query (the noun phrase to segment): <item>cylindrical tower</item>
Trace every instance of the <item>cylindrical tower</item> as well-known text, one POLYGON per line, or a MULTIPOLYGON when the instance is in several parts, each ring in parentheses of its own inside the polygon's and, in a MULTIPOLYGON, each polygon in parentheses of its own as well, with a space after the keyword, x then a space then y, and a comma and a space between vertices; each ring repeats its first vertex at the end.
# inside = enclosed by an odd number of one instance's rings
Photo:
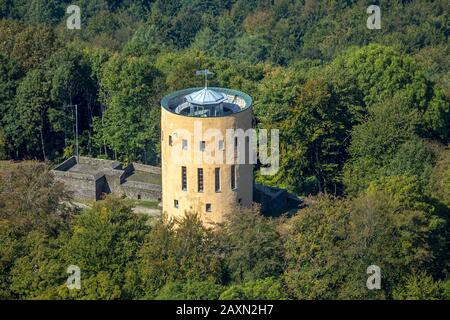
POLYGON ((180 219, 188 212, 197 213, 205 225, 209 226, 223 221, 224 215, 230 213, 238 206, 250 206, 253 198, 253 181, 252 162, 249 155, 249 141, 251 141, 252 115, 252 100, 250 96, 237 90, 216 87, 190 88, 174 92, 164 97, 161 102, 162 203, 164 212, 171 219, 180 219), (243 146, 245 150, 243 159, 237 154, 242 154, 243 146))

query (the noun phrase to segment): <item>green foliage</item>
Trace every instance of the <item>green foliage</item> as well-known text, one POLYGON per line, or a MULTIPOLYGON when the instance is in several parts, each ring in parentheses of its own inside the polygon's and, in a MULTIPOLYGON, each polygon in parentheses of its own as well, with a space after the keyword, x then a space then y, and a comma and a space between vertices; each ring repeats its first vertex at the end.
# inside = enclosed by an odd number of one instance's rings
POLYGON ((442 284, 442 288, 445 299, 448 300, 450 299, 450 279, 447 278, 442 284))
MULTIPOLYGON (((304 194, 322 192, 337 192, 340 184, 340 178, 339 174, 347 157, 346 149, 349 142, 348 138, 353 124, 358 120, 359 116, 354 107, 357 103, 352 96, 352 93, 346 92, 347 97, 343 96, 340 87, 322 78, 307 80, 303 85, 287 82, 291 74, 293 78, 295 73, 287 73, 288 77, 279 78, 282 82, 275 82, 275 90, 263 90, 272 96, 266 100, 258 101, 257 114, 262 113, 260 125, 263 128, 280 128, 281 140, 280 169, 276 175, 271 177, 260 177, 260 181, 285 187, 295 192, 304 194)), ((272 83, 274 78, 270 78, 272 83)))
POLYGON ((391 197, 397 202, 405 205, 410 208, 425 210, 430 210, 424 202, 423 192, 421 189, 416 176, 390 176, 388 177, 383 177, 377 180, 371 182, 367 190, 367 195, 375 195, 379 192, 382 192, 391 197))
POLYGON ((8 113, 9 109, 14 107, 14 101, 16 92, 16 88, 20 79, 22 75, 19 68, 15 62, 6 56, 0 53, 0 115, 1 113, 0 123, 3 128, 7 123, 5 116, 8 113))
POLYGON ((239 283, 251 280, 261 279, 273 276, 277 276, 281 273, 283 262, 281 253, 282 241, 275 222, 263 217, 255 207, 251 209, 241 209, 228 215, 227 219, 222 229, 222 235, 226 250, 225 253, 225 262, 231 280, 239 283))
POLYGON ((147 58, 127 57, 113 55, 105 65, 102 74, 100 83, 102 100, 106 107, 102 120, 102 125, 98 136, 119 157, 129 161, 138 160, 149 162, 145 155, 150 154, 155 162, 157 146, 159 142, 159 105, 156 98, 160 95, 161 90, 159 77, 159 73, 147 58))
POLYGON ((5 132, 5 128, 8 124, 7 114, 9 114, 9 110, 14 107, 14 103, 17 86, 22 73, 15 62, 0 52, 0 160, 7 160, 9 151, 7 138, 5 132))
POLYGON ((164 43, 158 43, 156 36, 156 29, 154 25, 141 25, 136 31, 130 39, 125 45, 122 52, 126 55, 144 56, 153 57, 157 55, 164 47, 164 43))
POLYGON ((71 235, 62 249, 62 256, 67 265, 78 265, 83 273, 83 283, 82 290, 74 295, 72 291, 68 293, 69 297, 84 299, 118 298, 123 296, 121 286, 124 280, 124 274, 130 262, 134 260, 148 230, 146 223, 146 217, 135 214, 123 201, 113 198, 108 198, 104 201, 98 202, 90 209, 77 216, 71 228, 71 235))
POLYGON ((378 45, 370 45, 360 49, 351 49, 346 53, 336 59, 335 62, 337 68, 343 68, 353 75, 356 79, 358 86, 364 93, 364 102, 369 106, 384 100, 400 90, 405 90, 413 99, 413 105, 424 108, 427 96, 426 80, 414 64, 412 59, 404 55, 392 48, 378 45))
POLYGON ((429 178, 434 160, 432 152, 428 146, 416 135, 419 130, 420 117, 418 111, 412 107, 410 98, 399 92, 390 100, 372 107, 368 121, 354 127, 352 131, 352 141, 349 150, 352 158, 346 165, 344 172, 344 179, 349 193, 354 193, 367 187, 369 182, 386 175, 399 175, 406 174, 418 176, 426 184, 429 178))
POLYGON ((27 71, 40 66, 54 52, 61 47, 61 46, 56 37, 54 30, 46 26, 25 26, 16 22, 5 20, 0 20, 0 40, 1 38, 0 52, 11 58, 13 60, 22 68, 27 71))
POLYGON ((427 187, 429 195, 436 198, 444 204, 450 208, 450 153, 448 149, 443 149, 442 147, 437 150, 438 158, 437 162, 433 170, 429 183, 427 187))
POLYGON ((220 295, 219 299, 224 300, 280 300, 286 298, 285 294, 285 290, 280 280, 272 277, 268 278, 250 281, 240 284, 231 286, 227 289, 220 295))
POLYGON ((175 232, 173 224, 166 223, 162 220, 158 221, 152 228, 139 252, 140 259, 138 270, 138 277, 142 287, 142 293, 145 298, 153 298, 157 296, 159 291, 167 282, 194 281, 201 281, 218 282, 221 278, 221 264, 220 259, 215 253, 214 239, 211 234, 211 230, 206 230, 196 215, 188 215, 180 222, 175 232))
MULTIPOLYGON (((212 230, 204 227, 196 215, 188 215, 176 224, 161 220, 148 227, 147 218, 131 212, 131 208, 121 199, 111 198, 95 203, 93 207, 76 216, 70 223, 70 229, 59 226, 58 232, 38 226, 41 221, 27 220, 32 229, 22 227, 24 215, 17 221, 4 213, 16 209, 6 193, 1 193, 0 248, 0 293, 2 298, 43 299, 139 299, 144 298, 167 299, 355 299, 393 298, 402 299, 445 298, 446 283, 433 280, 424 270, 442 270, 447 258, 439 253, 447 249, 446 241, 436 241, 436 234, 442 235, 443 218, 436 216, 434 207, 423 198, 416 177, 386 177, 371 184, 366 194, 342 200, 324 197, 289 220, 283 219, 276 222, 260 216, 256 209, 250 210, 241 209, 230 216, 225 223, 212 230), (383 270, 382 290, 370 291, 365 287, 367 265, 378 264, 383 270), (67 277, 65 270, 73 263, 82 269, 81 290, 68 290, 65 284, 67 277)), ((44 200, 58 190, 40 191, 44 200)), ((26 179, 37 182, 45 179, 41 175, 26 179)), ((29 211, 34 212, 35 208, 30 206, 29 211)))
POLYGON ((22 299, 27 299, 42 298, 50 294, 49 289, 57 286, 65 282, 65 271, 59 256, 59 250, 61 245, 58 240, 49 237, 39 232, 31 231, 23 240, 21 245, 23 255, 15 261, 10 272, 11 278, 10 289, 22 299))
POLYGON ((313 299, 317 298, 328 299, 335 297, 338 293, 336 289, 339 284, 344 282, 342 255, 341 247, 348 231, 348 224, 349 214, 340 203, 334 203, 331 199, 325 198, 320 200, 314 207, 306 209, 302 214, 294 217, 291 223, 290 235, 285 244, 285 249, 287 261, 287 267, 284 274, 286 282, 290 295, 298 299, 313 299))
POLYGON ((8 157, 5 155, 7 154, 6 143, 3 131, 1 129, 0 132, 0 160, 4 160, 8 157))
POLYGON ((450 103, 444 96, 441 90, 434 88, 411 58, 389 47, 377 45, 370 45, 357 50, 352 49, 335 60, 333 68, 342 69, 354 76, 357 84, 364 96, 364 102, 370 109, 372 105, 387 101, 399 91, 403 91, 402 95, 407 99, 408 108, 418 110, 422 117, 423 113, 422 134, 447 141, 450 122, 450 103))
POLYGON ((293 218, 270 220, 259 215, 258 210, 236 210, 218 229, 206 230, 196 217, 190 215, 177 226, 161 219, 150 227, 144 218, 132 213, 127 201, 108 199, 72 218, 70 196, 49 174, 44 164, 0 173, 0 298, 19 299, 276 299, 292 298, 313 299, 349 298, 448 299, 450 186, 449 138, 450 128, 450 83, 448 33, 448 0, 383 2, 382 30, 370 30, 365 26, 367 1, 253 1, 77 0, 82 12, 82 31, 66 29, 66 1, 0 1, 0 159, 47 159, 57 162, 74 154, 74 104, 78 105, 80 153, 105 158, 159 164, 160 98, 166 93, 183 88, 203 85, 202 78, 194 76, 196 70, 208 68, 215 73, 209 84, 242 90, 252 95, 256 127, 266 129, 280 129, 280 170, 273 176, 256 175, 257 181, 301 194, 332 194, 346 198, 316 197, 293 218), (368 291, 365 286, 367 265, 378 264, 383 270, 382 291, 368 291), (68 290, 66 268, 73 263, 82 268, 82 290, 68 290))
POLYGON ((380 159, 385 154, 392 155, 401 144, 414 136, 419 121, 417 111, 410 107, 410 100, 402 95, 397 95, 391 102, 380 104, 373 108, 369 120, 353 129, 352 145, 350 151, 354 157, 364 157, 376 160, 380 159))
POLYGON ((14 231, 23 236, 33 230, 42 232, 46 234, 55 235, 66 227, 67 220, 69 220, 73 212, 68 206, 66 202, 70 200, 70 195, 64 188, 62 183, 55 181, 46 164, 38 163, 33 163, 26 166, 18 166, 16 169, 5 172, 0 175, 0 220, 14 231), (33 188, 28 187, 32 184, 33 188))
POLYGON ((435 163, 435 154, 431 147, 423 140, 415 137, 399 146, 398 150, 394 154, 393 158, 389 162, 386 167, 382 168, 384 175, 399 175, 404 174, 417 176, 422 186, 424 186, 429 179, 431 174, 433 164, 435 163))
POLYGON ((12 114, 8 115, 11 123, 6 127, 9 138, 13 144, 13 149, 18 150, 24 149, 26 153, 32 154, 34 152, 39 151, 44 159, 47 158, 44 134, 46 130, 45 115, 49 107, 50 101, 50 84, 47 80, 43 71, 37 69, 28 73, 21 83, 17 90, 16 103, 16 108, 9 110, 12 114), (13 113, 20 117, 13 121, 13 113))
POLYGON ((54 180, 45 164, 31 163, 31 164, 17 167, 0 173, 0 240, 1 244, 0 249, 0 298, 4 299, 25 298, 35 298, 57 283, 63 274, 57 258, 58 254, 57 238, 68 229, 74 211, 66 204, 71 198, 62 185, 54 180))
POLYGON ((14 99, 19 82, 6 80, 8 101, 17 101, 16 106, 2 103, 2 108, 11 109, 11 114, 20 114, 23 100, 40 96, 46 104, 26 106, 32 110, 20 127, 16 125, 11 116, 3 126, 7 142, 7 153, 15 158, 32 157, 62 159, 64 148, 73 144, 73 135, 68 133, 73 122, 68 112, 61 111, 61 104, 70 102, 79 104, 81 117, 80 137, 82 154, 154 163, 159 161, 158 114, 160 97, 166 92, 202 83, 192 72, 200 68, 211 68, 217 73, 213 83, 245 90, 254 97, 256 120, 262 128, 286 127, 285 143, 301 136, 315 144, 307 150, 301 142, 291 148, 283 146, 283 168, 295 167, 294 171, 262 181, 266 183, 283 186, 299 193, 342 192, 340 174, 347 158, 348 132, 354 123, 359 123, 365 110, 377 102, 382 104, 398 91, 403 91, 420 115, 419 136, 447 141, 450 118, 446 72, 445 2, 437 1, 426 5, 421 1, 386 5, 389 16, 402 18, 399 22, 385 22, 389 26, 373 33, 364 26, 366 5, 364 1, 316 3, 289 2, 213 1, 202 3, 188 1, 156 2, 151 5, 146 1, 106 2, 102 0, 77 2, 82 12, 82 32, 66 29, 65 24, 64 5, 56 2, 36 0, 30 4, 19 0, 5 2, 0 8, 1 17, 9 18, 0 21, 0 52, 32 77, 35 69, 47 69, 56 76, 45 76, 45 82, 51 82, 50 89, 32 85, 29 94, 14 99), (319 93, 326 93, 320 102, 324 110, 318 115, 311 114, 314 101, 301 101, 307 109, 294 116, 290 111, 299 107, 299 97, 305 80, 321 77, 319 93), (311 136, 301 130, 292 130, 298 121, 326 121, 335 117, 341 111, 345 124, 338 120, 333 128, 316 128, 324 134, 311 136), (107 84, 120 83, 134 87, 137 91, 125 92, 107 84), (75 51, 82 51, 82 55, 54 54, 62 47, 75 51), (298 66, 313 58, 319 64, 298 66), (414 19, 421 27, 412 28, 409 19, 414 19), (405 35, 405 27, 420 40, 405 35), (360 48, 354 47, 367 45, 370 40, 379 43, 360 48), (46 96, 46 89, 51 91, 50 102, 46 96), (315 148, 324 149, 323 153, 317 154, 315 148), (429 80, 440 82, 442 89, 429 80), (336 58, 324 68, 318 67, 336 58), (355 105, 363 112, 355 112, 355 105), (283 66, 280 70, 271 64, 283 66), (431 60, 427 52, 437 59, 431 60), (128 147, 124 140, 131 140, 128 147), (318 155, 319 161, 311 160, 318 155), (113 56, 108 63, 110 51, 113 56), (425 33, 419 36, 418 29, 425 33))
POLYGON ((262 125, 267 126, 271 124, 280 122, 288 116, 296 100, 298 91, 303 81, 302 76, 295 73, 292 69, 276 68, 270 70, 270 71, 259 84, 254 109, 255 114, 262 125))
POLYGON ((180 282, 169 282, 161 289, 156 297, 157 300, 215 300, 219 298, 219 296, 223 290, 222 286, 209 281, 189 281, 184 283, 180 282))
POLYGON ((433 235, 438 225, 443 225, 445 221, 429 212, 428 207, 405 198, 404 188, 399 189, 393 186, 399 183, 397 179, 386 184, 385 189, 377 191, 371 189, 367 195, 362 195, 355 199, 337 200, 330 198, 319 199, 319 202, 292 219, 290 235, 286 244, 286 252, 288 263, 285 273, 285 281, 293 297, 299 299, 335 299, 388 298, 392 296, 394 287, 401 283, 404 275, 425 267, 444 246, 446 242, 436 245, 433 240, 433 235), (367 277, 366 268, 374 263, 383 270, 382 288, 378 291, 369 291, 365 286, 367 277))
POLYGON ((62 150, 71 140, 74 144, 75 137, 72 131, 75 123, 74 108, 73 104, 79 105, 79 131, 90 128, 93 116, 98 112, 95 102, 96 87, 91 76, 91 68, 79 52, 64 49, 53 54, 44 64, 41 68, 30 70, 20 83, 17 89, 15 105, 7 110, 4 121, 7 139, 10 144, 10 149, 17 154, 26 154, 52 159, 62 154, 62 150))
POLYGON ((111 277, 111 273, 103 271, 99 271, 99 272, 88 277, 84 277, 82 281, 82 286, 80 290, 68 290, 66 286, 61 286, 58 291, 58 296, 64 299, 98 300, 102 299, 105 300, 116 300, 122 297, 122 291, 120 286, 116 279, 111 277))
POLYGON ((398 287, 394 289, 393 298, 401 300, 436 300, 445 299, 442 283, 434 281, 432 277, 423 272, 413 274, 406 278, 403 284, 398 287))

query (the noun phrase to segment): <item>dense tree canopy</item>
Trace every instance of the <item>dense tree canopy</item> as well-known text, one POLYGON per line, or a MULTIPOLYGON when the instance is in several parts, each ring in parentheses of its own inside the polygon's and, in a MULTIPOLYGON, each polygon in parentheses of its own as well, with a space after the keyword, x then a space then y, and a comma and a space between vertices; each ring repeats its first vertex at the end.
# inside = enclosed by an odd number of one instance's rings
POLYGON ((11 170, 0 167, 0 298, 21 299, 47 298, 62 299, 323 299, 327 298, 400 299, 442 299, 450 297, 449 221, 450 207, 450 50, 448 44, 449 9, 447 0, 382 1, 382 29, 367 29, 367 0, 346 1, 248 0, 85 0, 75 1, 81 9, 81 30, 66 29, 68 0, 0 0, 0 160, 48 160, 47 164, 36 164, 11 170), (80 212, 71 205, 71 195, 49 175, 48 167, 74 154, 77 115, 81 155, 160 165, 160 99, 164 94, 187 87, 203 85, 195 70, 207 68, 215 73, 210 84, 242 90, 253 97, 254 126, 261 129, 280 129, 280 170, 272 176, 259 175, 260 164, 254 167, 257 182, 286 189, 306 199, 303 208, 288 217, 264 218, 257 207, 230 212, 227 221, 213 230, 204 228, 193 212, 175 226, 162 218, 154 220, 135 214, 123 200, 110 198, 80 212), (68 290, 65 284, 68 264, 78 264, 83 270, 83 289, 78 291, 68 290), (367 267, 374 263, 383 269, 383 289, 369 292, 366 287, 367 267))

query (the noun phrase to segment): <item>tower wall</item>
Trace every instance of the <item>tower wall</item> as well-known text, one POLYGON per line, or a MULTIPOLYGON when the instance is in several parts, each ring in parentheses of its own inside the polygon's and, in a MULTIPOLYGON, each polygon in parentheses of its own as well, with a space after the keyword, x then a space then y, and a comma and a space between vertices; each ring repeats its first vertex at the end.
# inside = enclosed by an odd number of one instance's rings
MULTIPOLYGON (((163 212, 170 218, 180 219, 188 212, 197 213, 205 225, 209 226, 223 221, 224 215, 231 213, 239 206, 250 206, 253 198, 253 173, 251 164, 235 164, 236 172, 236 188, 232 190, 231 175, 232 165, 225 162, 227 148, 235 148, 234 143, 227 143, 226 129, 241 129, 246 130, 252 128, 252 112, 250 107, 236 113, 220 117, 193 117, 177 114, 161 107, 161 138, 162 172, 162 198, 163 212), (202 137, 208 129, 216 129, 220 131, 224 140, 223 163, 219 164, 202 162, 198 163, 194 160, 194 150, 201 148, 197 142, 201 141, 194 134, 195 123, 201 124, 202 137), (181 128, 192 135, 188 141, 187 150, 182 149, 182 137, 175 134, 181 128), (198 168, 203 168, 203 192, 198 192, 198 168), (220 192, 215 191, 215 168, 220 168, 220 192), (182 191, 182 166, 186 166, 187 186, 186 191, 182 191), (185 156, 188 161, 179 161, 179 155, 185 156), (207 212, 206 205, 211 204, 211 212, 207 212), (178 208, 175 207, 174 200, 178 200, 178 208), (172 145, 169 144, 169 136, 172 137, 172 145)), ((214 138, 205 139, 206 144, 210 148, 212 143, 217 143, 214 138)))

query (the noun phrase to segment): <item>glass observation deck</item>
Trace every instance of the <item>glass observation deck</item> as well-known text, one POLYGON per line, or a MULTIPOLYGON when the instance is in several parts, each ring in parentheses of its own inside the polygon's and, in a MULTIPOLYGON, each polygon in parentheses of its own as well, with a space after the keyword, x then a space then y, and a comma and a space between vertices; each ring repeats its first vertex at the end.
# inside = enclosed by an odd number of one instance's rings
POLYGON ((203 88, 194 88, 186 89, 174 92, 164 97, 161 102, 162 107, 171 112, 185 116, 196 117, 218 117, 225 116, 245 110, 251 107, 252 101, 251 97, 244 93, 239 91, 225 88, 213 87, 209 88, 205 87, 203 88))

